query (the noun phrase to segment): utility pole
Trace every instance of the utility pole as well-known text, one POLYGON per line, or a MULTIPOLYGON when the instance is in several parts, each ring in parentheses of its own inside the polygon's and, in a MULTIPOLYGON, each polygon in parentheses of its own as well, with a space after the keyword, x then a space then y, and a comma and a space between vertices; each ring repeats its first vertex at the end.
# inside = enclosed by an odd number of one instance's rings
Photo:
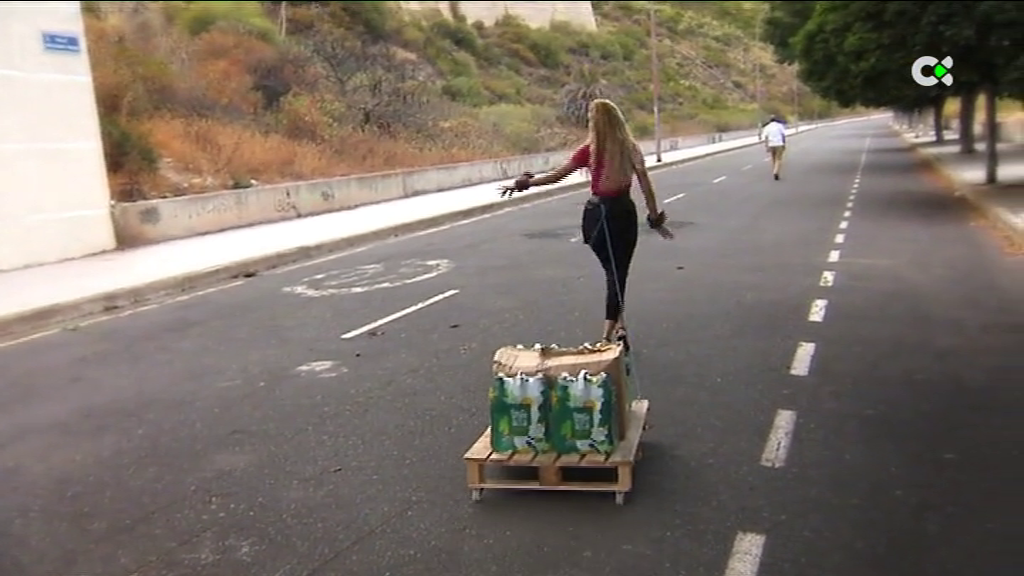
MULTIPOLYGON (((760 135, 760 126, 763 119, 762 108, 761 66, 759 58, 755 62, 755 91, 756 105, 757 123, 760 135)), ((762 25, 762 21, 766 11, 759 5, 756 22, 756 35, 755 46, 761 43, 762 25)))
POLYGON ((287 27, 287 1, 280 1, 279 20, 279 33, 282 38, 286 37, 287 27))
POLYGON ((657 164, 662 162, 661 149, 661 136, 660 113, 659 99, 660 87, 660 78, 657 54, 657 42, 655 22, 655 6, 653 1, 649 1, 649 6, 650 28, 650 41, 653 105, 656 160, 657 164))

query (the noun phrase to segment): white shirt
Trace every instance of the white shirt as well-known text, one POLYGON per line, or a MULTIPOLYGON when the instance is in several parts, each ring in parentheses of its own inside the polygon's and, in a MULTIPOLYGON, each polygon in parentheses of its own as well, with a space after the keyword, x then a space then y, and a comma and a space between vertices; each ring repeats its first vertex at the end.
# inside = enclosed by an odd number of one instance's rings
POLYGON ((785 129, 783 125, 777 121, 768 123, 763 129, 763 136, 767 141, 767 145, 770 147, 785 146, 785 129))

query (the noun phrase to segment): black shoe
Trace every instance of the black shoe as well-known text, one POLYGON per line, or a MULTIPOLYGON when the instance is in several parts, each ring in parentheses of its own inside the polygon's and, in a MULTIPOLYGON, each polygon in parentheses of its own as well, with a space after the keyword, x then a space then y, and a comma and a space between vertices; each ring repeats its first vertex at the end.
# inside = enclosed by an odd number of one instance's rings
POLYGON ((779 174, 774 174, 774 180, 778 181, 780 179, 779 174))

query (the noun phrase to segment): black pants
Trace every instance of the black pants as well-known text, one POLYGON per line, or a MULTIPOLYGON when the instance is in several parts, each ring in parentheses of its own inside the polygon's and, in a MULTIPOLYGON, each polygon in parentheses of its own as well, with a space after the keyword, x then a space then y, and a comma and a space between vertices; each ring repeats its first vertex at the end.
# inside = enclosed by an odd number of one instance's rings
POLYGON ((582 217, 582 233, 583 241, 588 244, 601 263, 606 277, 606 291, 605 320, 618 322, 621 318, 628 274, 638 238, 638 219, 636 207, 628 193, 610 197, 591 196, 586 203, 582 217))

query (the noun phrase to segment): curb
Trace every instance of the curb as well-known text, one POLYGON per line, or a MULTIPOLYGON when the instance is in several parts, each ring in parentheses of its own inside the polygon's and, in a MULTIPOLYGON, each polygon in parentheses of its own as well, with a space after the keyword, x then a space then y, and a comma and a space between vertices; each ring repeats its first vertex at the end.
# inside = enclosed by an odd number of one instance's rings
MULTIPOLYGON (((546 190, 493 203, 443 214, 357 235, 317 244, 298 247, 139 285, 0 317, 0 343, 27 337, 35 333, 56 331, 68 324, 73 324, 112 311, 243 278, 251 277, 266 271, 333 253, 406 235, 425 231, 452 223, 564 196, 586 188, 589 182, 556 185, 546 190)), ((726 149, 711 151, 693 157, 647 166, 651 173, 721 154, 758 145, 759 141, 726 149)), ((840 122, 819 124, 798 132, 795 136, 840 122)))
POLYGON ((943 163, 939 158, 909 140, 905 133, 897 131, 906 144, 910 147, 916 156, 931 167, 950 188, 956 197, 964 198, 983 213, 986 217, 1012 236, 1015 242, 1024 244, 1024 222, 1004 208, 995 205, 984 199, 979 190, 979 186, 967 184, 956 177, 943 163))

